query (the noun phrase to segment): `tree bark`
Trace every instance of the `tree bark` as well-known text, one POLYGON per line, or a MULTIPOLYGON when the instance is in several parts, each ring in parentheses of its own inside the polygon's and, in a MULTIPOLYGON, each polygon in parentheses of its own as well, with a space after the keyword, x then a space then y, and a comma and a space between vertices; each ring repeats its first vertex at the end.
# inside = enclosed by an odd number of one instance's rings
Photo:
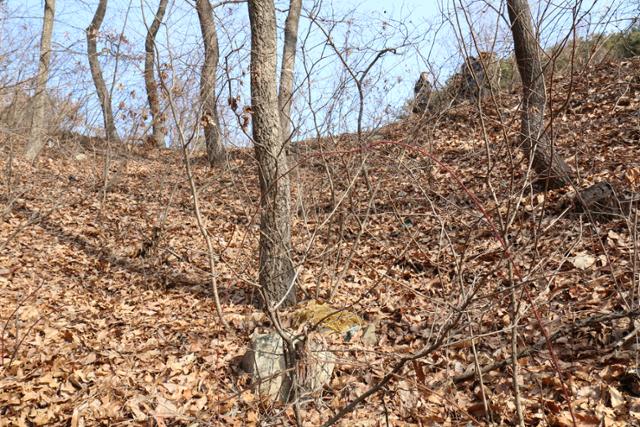
POLYGON ((165 136, 164 131, 164 120, 162 116, 158 94, 158 86, 155 77, 155 39, 166 10, 168 0, 160 0, 158 7, 152 23, 148 29, 145 42, 145 60, 144 77, 150 111, 152 122, 153 135, 152 137, 155 144, 159 147, 165 147, 164 140, 165 136))
POLYGON ((527 0, 508 0, 507 4, 509 17, 514 41, 516 59, 523 86, 523 102, 521 122, 521 137, 523 150, 532 163, 533 170, 539 175, 538 186, 547 189, 560 188, 571 184, 573 177, 573 171, 555 151, 549 139, 544 132, 544 113, 546 105, 546 97, 543 71, 540 56, 539 46, 533 30, 531 14, 527 0))
POLYGON ((299 21, 301 10, 301 0, 290 0, 290 5, 288 14, 285 22, 283 51, 281 68, 280 83, 278 102, 280 117, 281 134, 286 146, 290 145, 292 133, 291 107, 292 103, 294 76, 294 71, 299 21))
POLYGON ((200 94, 202 106, 202 122, 204 129, 208 161, 212 166, 218 164, 223 163, 226 158, 226 151, 222 140, 220 124, 217 110, 216 95, 216 70, 218 65, 219 55, 219 51, 218 42, 212 8, 208 0, 196 0, 196 5, 204 46, 204 61, 201 72, 200 89, 200 94))
POLYGON ((295 305, 296 299, 294 283, 295 278, 291 256, 290 187, 285 146, 281 133, 276 85, 276 20, 273 0, 249 0, 248 4, 251 32, 251 61, 250 65, 251 87, 251 98, 253 114, 253 136, 258 164, 258 172, 261 192, 260 261, 259 283, 267 300, 262 302, 270 306, 282 302, 282 306, 295 305))
POLYGON ((110 94, 106 86, 102 75, 102 71, 98 60, 97 47, 97 36, 105 16, 108 0, 99 0, 98 6, 91 23, 86 30, 88 58, 92 77, 96 88, 102 111, 106 139, 109 141, 119 141, 119 137, 114 122, 110 94))
POLYGON ((45 0, 44 7, 43 27, 41 36, 40 51, 38 70, 36 81, 35 93, 33 99, 33 113, 30 132, 30 141, 25 150, 25 158, 33 163, 45 144, 44 134, 45 134, 44 124, 45 102, 47 98, 46 86, 49 74, 49 69, 51 53, 51 43, 55 10, 55 0, 45 0))
MULTIPOLYGON (((544 112, 546 105, 546 97, 543 71, 540 56, 540 49, 533 30, 531 14, 527 0, 507 0, 507 6, 514 42, 516 59, 523 86, 523 108, 521 120, 521 135, 524 151, 532 163, 533 168, 539 176, 535 186, 537 190, 547 190, 573 185, 575 181, 573 171, 555 151, 549 139, 544 133, 544 112)), ((605 181, 597 183, 577 193, 574 203, 577 211, 590 214, 592 218, 605 219, 628 213, 632 201, 619 201, 612 185, 605 181)))

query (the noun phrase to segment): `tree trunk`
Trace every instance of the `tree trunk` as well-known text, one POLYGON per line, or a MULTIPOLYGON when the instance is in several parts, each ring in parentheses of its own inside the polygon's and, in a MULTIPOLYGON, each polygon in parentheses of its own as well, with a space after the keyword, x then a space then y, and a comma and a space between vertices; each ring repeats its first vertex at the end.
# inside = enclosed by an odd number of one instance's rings
POLYGON ((281 136, 276 81, 276 20, 273 0, 249 0, 248 4, 251 32, 251 61, 250 65, 251 87, 251 98, 253 114, 253 136, 258 164, 258 172, 261 192, 260 261, 259 283, 263 290, 267 301, 262 302, 269 305, 280 303, 284 306, 293 305, 296 301, 293 264, 291 257, 290 194, 287 160, 284 140, 281 136))
POLYGON ((219 57, 219 51, 215 25, 212 8, 208 0, 196 0, 196 5, 204 46, 204 61, 201 72, 200 89, 200 94, 202 106, 202 121, 204 129, 208 161, 212 166, 224 162, 226 155, 225 148, 222 140, 220 124, 217 110, 216 95, 216 73, 219 57))
POLYGON ((293 92, 295 58, 296 54, 298 29, 299 20, 301 11, 301 0, 290 0, 290 5, 288 14, 286 19, 284 33, 284 40, 280 80, 280 85, 278 99, 278 103, 280 115, 281 134, 286 146, 290 144, 292 135, 291 126, 291 108, 293 92))
POLYGON ((92 22, 86 30, 88 58, 92 77, 96 88, 102 111, 106 139, 109 141, 119 141, 119 137, 115 126, 111 103, 111 97, 103 79, 102 72, 98 59, 97 48, 97 35, 99 31, 105 15, 108 0, 99 0, 98 6, 94 15, 92 22))
POLYGON ((159 147, 164 147, 164 121, 162 116, 158 94, 158 86, 155 77, 155 39, 166 10, 168 0, 160 0, 157 11, 154 17, 152 24, 149 26, 145 42, 145 63, 144 74, 145 84, 152 122, 153 134, 153 141, 159 147))
POLYGON ((30 134, 30 141, 25 150, 25 158, 33 163, 45 144, 44 134, 45 134, 44 124, 45 102, 47 98, 46 86, 49 74, 49 69, 51 53, 51 43, 55 10, 55 0, 45 0, 44 9, 43 27, 42 31, 40 49, 40 55, 36 82, 35 93, 33 99, 33 113, 30 134))
MULTIPOLYGON (((535 188, 542 191, 572 185, 574 178, 573 171, 555 151, 549 139, 544 133, 544 112, 546 105, 546 97, 544 79, 539 47, 533 30, 531 14, 527 0, 508 0, 507 4, 515 48, 515 54, 523 88, 523 108, 521 122, 521 135, 524 151, 532 163, 533 168, 539 176, 535 188)), ((574 201, 577 212, 587 212, 594 217, 605 219, 628 213, 631 206, 631 201, 619 201, 613 188, 608 182, 599 182, 578 193, 574 201)))
POLYGON ((523 150, 532 163, 532 167, 539 176, 539 186, 548 189, 560 188, 571 184, 573 177, 573 171, 555 151, 549 139, 544 133, 544 113, 546 105, 546 98, 544 78, 540 56, 539 46, 533 30, 531 14, 527 0, 508 0, 507 4, 509 17, 514 41, 516 59, 523 86, 523 108, 521 120, 521 135, 523 150))

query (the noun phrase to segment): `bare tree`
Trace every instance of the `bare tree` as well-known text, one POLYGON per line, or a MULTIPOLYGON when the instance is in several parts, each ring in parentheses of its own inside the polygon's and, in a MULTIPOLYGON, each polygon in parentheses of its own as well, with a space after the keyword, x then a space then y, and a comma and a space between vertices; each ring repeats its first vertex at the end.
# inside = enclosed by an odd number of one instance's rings
POLYGON ((280 80, 280 85, 278 97, 278 103, 280 114, 281 135, 286 145, 289 145, 291 138, 291 109, 293 90, 293 82, 299 20, 301 12, 301 0, 291 0, 288 14, 286 19, 284 33, 284 40, 280 80))
POLYGON ((250 65, 251 87, 251 98, 253 114, 253 133, 261 193, 260 258, 259 282, 266 300, 264 305, 279 304, 284 306, 293 305, 296 300, 294 284, 295 278, 291 254, 290 193, 287 159, 284 140, 281 136, 276 81, 276 26, 275 7, 273 1, 249 0, 248 5, 251 33, 251 58, 250 65))
MULTIPOLYGON (((539 176, 538 189, 547 190, 575 184, 573 172, 554 148, 545 132, 544 113, 546 106, 546 96, 543 69, 540 57, 540 49, 533 30, 531 13, 527 0, 507 0, 507 6, 514 42, 516 60, 523 85, 523 108, 521 120, 521 137, 525 153, 529 158, 533 168, 539 176)), ((579 210, 587 212, 593 211, 605 215, 622 213, 627 211, 635 199, 619 199, 612 185, 608 182, 602 181, 578 192, 575 203, 579 210)))
POLYGON ((509 17, 514 41, 516 59, 523 86, 523 101, 521 123, 521 137, 525 153, 531 161, 533 168, 540 177, 541 185, 544 189, 560 188, 572 184, 573 171, 555 151, 547 135, 545 135, 544 116, 546 105, 546 98, 543 69, 540 57, 540 48, 533 28, 531 14, 527 0, 508 0, 507 4, 509 17))
POLYGON ((164 147, 164 125, 158 96, 157 83, 155 77, 155 44, 156 36, 165 13, 168 0, 160 0, 158 7, 151 25, 149 26, 145 42, 145 63, 144 74, 145 84, 152 122, 154 143, 160 147, 164 147))
POLYGON ((105 16, 108 0, 99 0, 98 6, 91 23, 86 30, 88 58, 92 76, 100 103, 102 111, 106 138, 110 141, 119 141, 119 137, 115 126, 111 103, 111 96, 106 86, 102 75, 102 71, 98 60, 97 47, 97 35, 105 16))
POLYGON ((32 117, 30 141, 25 150, 25 157, 30 161, 34 161, 42 149, 45 143, 44 134, 44 116, 45 102, 47 98, 46 87, 49 74, 49 69, 51 53, 51 43, 53 27, 53 22, 55 14, 55 0, 45 0, 44 9, 43 26, 40 47, 40 54, 33 107, 33 117, 32 117))
POLYGON ((202 119, 205 135, 205 140, 208 160, 211 165, 219 164, 225 160, 226 156, 225 148, 222 139, 216 101, 216 71, 219 59, 219 51, 218 42, 212 8, 208 0, 196 0, 196 5, 204 46, 204 61, 201 72, 200 89, 200 94, 202 105, 202 119))

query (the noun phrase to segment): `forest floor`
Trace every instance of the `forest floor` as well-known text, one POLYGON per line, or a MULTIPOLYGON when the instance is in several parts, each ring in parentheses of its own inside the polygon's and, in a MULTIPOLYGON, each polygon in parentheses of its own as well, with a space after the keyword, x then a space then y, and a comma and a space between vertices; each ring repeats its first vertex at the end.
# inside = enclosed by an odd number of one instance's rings
MULTIPOLYGON (((572 425, 572 411, 578 425, 640 425, 640 382, 635 374, 640 354, 632 315, 640 308, 637 215, 601 221, 574 212, 570 203, 575 188, 531 195, 526 184, 527 163, 516 144, 519 121, 517 88, 484 101, 481 115, 477 105, 462 104, 435 118, 411 117, 380 129, 370 142, 358 146, 353 135, 298 144, 292 170, 293 256, 300 265, 300 300, 315 299, 354 311, 377 326, 377 345, 344 344, 330 385, 301 404, 304 425, 318 425, 380 379, 399 358, 432 343, 468 298, 463 317, 445 335, 440 348, 406 367, 382 390, 345 417, 341 426, 514 424, 516 420, 511 364, 465 379, 462 375, 510 358, 512 325, 518 324, 518 348, 533 350, 519 360, 520 393, 526 425, 572 425), (509 259, 494 231, 507 239, 509 259), (511 297, 520 307, 514 323, 511 297)), ((257 166, 250 149, 232 150, 227 169, 209 169, 201 158, 193 160, 193 169, 202 211, 214 246, 216 275, 227 329, 219 322, 213 302, 207 250, 194 216, 193 203, 180 153, 172 150, 142 151, 58 142, 45 149, 35 167, 8 154, 21 148, 19 138, 4 134, 0 233, 0 425, 238 425, 293 424, 293 408, 260 402, 237 365, 253 331, 269 323, 254 306, 259 230, 257 166)), ((551 84, 554 140, 558 150, 579 173, 581 187, 607 179, 620 192, 636 193, 640 184, 640 59, 591 66, 571 79, 559 77, 551 84)))

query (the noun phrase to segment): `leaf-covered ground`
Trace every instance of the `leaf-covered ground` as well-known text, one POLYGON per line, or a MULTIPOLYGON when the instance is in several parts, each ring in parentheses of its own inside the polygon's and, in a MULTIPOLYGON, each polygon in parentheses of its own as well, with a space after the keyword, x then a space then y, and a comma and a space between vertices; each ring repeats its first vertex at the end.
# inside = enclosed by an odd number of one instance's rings
MULTIPOLYGON (((634 323, 624 313, 639 309, 636 215, 595 223, 571 210, 572 188, 541 195, 527 191, 526 162, 517 146, 518 100, 517 92, 492 95, 479 107, 466 103, 437 116, 409 118, 386 127, 360 145, 353 134, 299 144, 292 162, 294 259, 300 264, 300 299, 318 299, 354 311, 377 326, 378 342, 373 347, 354 343, 340 345, 340 362, 329 386, 301 403, 304 425, 318 425, 381 378, 399 358, 434 342, 465 300, 472 299, 458 323, 445 334, 442 347, 417 362, 408 364, 389 385, 344 418, 343 425, 471 425, 516 423, 511 364, 477 375, 464 375, 510 358, 512 325, 517 324, 519 350, 530 349, 519 361, 520 393, 527 425, 572 425, 571 407, 579 425, 631 425, 640 423, 640 382, 634 374, 638 357, 634 323), (508 241, 511 263, 494 234, 493 227, 508 241), (512 289, 520 314, 512 318, 512 289), (547 349, 545 333, 553 343, 554 358, 547 349)), ((255 161, 250 150, 233 150, 226 170, 209 169, 200 158, 193 162, 198 195, 216 253, 216 276, 228 329, 223 328, 216 315, 209 278, 208 255, 193 212, 193 203, 180 153, 172 151, 148 152, 55 140, 34 167, 9 154, 22 148, 20 139, 3 134, 2 217, 0 224, 0 425, 241 425, 293 423, 293 407, 259 401, 237 365, 253 331, 269 324, 251 302, 256 295, 259 201, 255 161)), ((571 79, 558 76, 551 86, 554 118, 550 127, 558 150, 579 173, 579 186, 609 180, 619 193, 635 193, 640 185, 640 59, 589 68, 571 79)))

